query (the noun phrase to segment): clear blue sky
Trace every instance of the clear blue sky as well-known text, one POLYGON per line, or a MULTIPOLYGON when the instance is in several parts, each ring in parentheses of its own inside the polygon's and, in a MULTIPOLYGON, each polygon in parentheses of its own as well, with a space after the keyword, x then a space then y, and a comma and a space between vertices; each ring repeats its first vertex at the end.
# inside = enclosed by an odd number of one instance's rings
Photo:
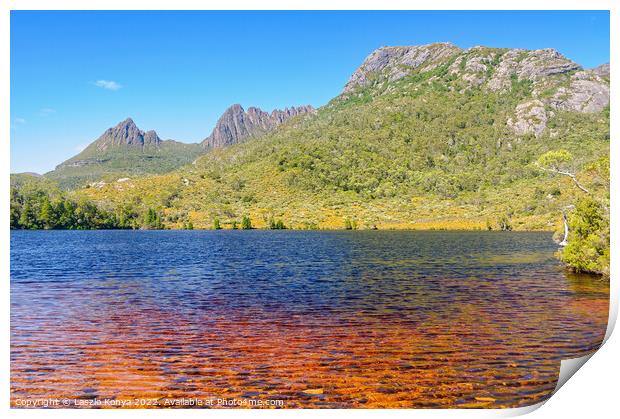
POLYGON ((373 49, 387 45, 411 45, 448 41, 464 48, 479 45, 533 49, 551 47, 587 68, 609 61, 609 12, 279 12, 62 12, 13 11, 11 16, 11 172, 48 171, 97 137, 107 128, 131 115, 141 129, 155 129, 161 137, 188 142, 200 141, 209 134, 219 115, 232 103, 271 109, 303 104, 322 105, 339 93, 350 75, 373 49))

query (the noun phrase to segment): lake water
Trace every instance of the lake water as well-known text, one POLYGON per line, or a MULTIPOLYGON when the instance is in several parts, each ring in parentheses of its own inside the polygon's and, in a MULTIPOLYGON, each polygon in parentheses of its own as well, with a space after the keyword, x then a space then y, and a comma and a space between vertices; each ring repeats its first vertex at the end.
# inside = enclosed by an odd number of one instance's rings
POLYGON ((609 299, 608 283, 594 277, 567 274, 552 255, 556 249, 549 233, 454 232, 187 231, 11 231, 11 405, 22 406, 25 400, 49 398, 67 399, 70 407, 103 400, 161 405, 181 398, 229 401, 243 407, 265 402, 285 407, 510 407, 530 405, 546 398, 555 387, 561 359, 582 356, 598 348, 606 330, 609 299))

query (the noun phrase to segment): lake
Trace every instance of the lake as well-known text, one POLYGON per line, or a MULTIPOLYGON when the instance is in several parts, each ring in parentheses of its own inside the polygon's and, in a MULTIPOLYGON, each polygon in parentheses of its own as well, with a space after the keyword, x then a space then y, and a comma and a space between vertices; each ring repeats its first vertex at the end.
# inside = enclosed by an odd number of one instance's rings
POLYGON ((609 301, 609 283, 592 276, 568 274, 553 255, 557 248, 549 233, 345 231, 11 231, 11 406, 22 406, 28 400, 56 398, 73 407, 98 403, 157 406, 194 400, 224 400, 212 406, 373 408, 382 407, 514 407, 535 404, 549 396, 556 384, 561 359, 583 356, 599 347, 605 334, 609 301))

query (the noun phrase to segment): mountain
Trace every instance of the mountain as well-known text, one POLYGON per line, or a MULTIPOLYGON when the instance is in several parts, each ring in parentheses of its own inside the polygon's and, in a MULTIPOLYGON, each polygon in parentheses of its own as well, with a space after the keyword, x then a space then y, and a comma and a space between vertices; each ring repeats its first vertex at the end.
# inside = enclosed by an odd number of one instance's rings
POLYGON ((472 85, 479 86, 484 85, 491 90, 500 90, 510 87, 512 79, 536 81, 558 74, 562 74, 582 69, 581 66, 569 60, 553 49, 532 50, 490 48, 479 46, 463 50, 449 43, 438 43, 421 46, 383 47, 378 49, 368 56, 364 62, 352 75, 345 87, 344 92, 349 92, 360 86, 375 85, 384 81, 396 81, 415 72, 422 73, 430 71, 441 65, 447 65, 446 69, 448 73, 457 75, 472 85))
POLYGON ((394 81, 403 78, 413 71, 425 69, 430 70, 446 59, 459 54, 461 50, 450 43, 438 43, 427 45, 417 46, 383 47, 372 52, 352 75, 344 88, 344 93, 350 92, 361 86, 369 86, 384 81, 394 81))
POLYGON ((538 157, 550 151, 565 149, 569 167, 594 192, 604 194, 605 183, 592 174, 592 167, 608 167, 610 137, 609 114, 609 76, 604 67, 588 71, 552 49, 531 50, 476 47, 464 50, 445 43, 419 46, 383 47, 371 53, 346 83, 342 92, 322 108, 278 126, 272 131, 239 143, 249 131, 267 129, 257 116, 267 114, 234 106, 211 136, 209 150, 192 165, 169 173, 76 192, 106 208, 118 208, 134 201, 137 213, 151 208, 161 213, 166 227, 179 228, 189 221, 197 228, 211 228, 215 219, 226 228, 248 216, 256 227, 267 227, 272 219, 281 220, 287 226, 297 228, 417 228, 551 230, 561 225, 560 209, 574 204, 581 194, 569 177, 554 177, 537 166, 538 157))
POLYGON ((293 117, 316 111, 310 106, 293 107, 282 110, 277 109, 269 113, 255 107, 248 108, 247 113, 240 105, 236 104, 227 109, 219 119, 210 136, 199 144, 190 144, 169 140, 162 140, 154 130, 144 131, 138 128, 131 117, 108 129, 98 138, 77 155, 60 164, 52 171, 45 174, 47 178, 58 182, 61 187, 68 189, 85 186, 92 183, 97 186, 134 176, 165 173, 190 163, 207 150, 239 143, 253 137, 258 137, 270 132, 293 117))
POLYGON ((42 182, 47 185, 50 186, 54 183, 48 180, 47 180, 41 175, 37 173, 31 172, 23 172, 19 173, 10 173, 10 185, 12 186, 21 187, 28 183, 35 183, 42 182))
POLYGON ((293 117, 302 114, 314 112, 314 108, 310 105, 288 108, 281 110, 276 109, 269 113, 255 107, 250 107, 246 112, 241 105, 236 104, 229 107, 218 120, 215 127, 210 135, 200 144, 207 149, 222 147, 242 142, 251 137, 256 137, 274 130, 279 125, 293 117))
POLYGON ((121 146, 148 147, 159 147, 162 141, 153 130, 145 132, 139 129, 131 118, 128 118, 114 127, 107 129, 102 136, 90 145, 100 151, 105 151, 110 148, 121 146))
POLYGON ((46 173, 45 177, 56 181, 64 188, 82 187, 92 182, 113 182, 120 178, 168 172, 193 161, 204 151, 198 144, 187 144, 171 140, 161 140, 155 131, 141 131, 130 117, 115 126, 106 130, 101 136, 85 148, 82 152, 60 164, 53 171, 46 173))
POLYGON ((439 43, 427 45, 404 47, 382 47, 370 54, 361 66, 352 74, 343 91, 345 96, 360 88, 372 86, 378 87, 384 83, 393 82, 413 74, 427 74, 439 68, 451 77, 459 80, 468 88, 478 87, 489 92, 510 90, 514 82, 531 83, 534 88, 530 98, 542 100, 546 104, 556 109, 590 112, 599 112, 609 104, 609 64, 605 64, 591 70, 584 70, 580 65, 569 60, 553 49, 536 50, 487 48, 481 46, 463 50, 449 43, 439 43))

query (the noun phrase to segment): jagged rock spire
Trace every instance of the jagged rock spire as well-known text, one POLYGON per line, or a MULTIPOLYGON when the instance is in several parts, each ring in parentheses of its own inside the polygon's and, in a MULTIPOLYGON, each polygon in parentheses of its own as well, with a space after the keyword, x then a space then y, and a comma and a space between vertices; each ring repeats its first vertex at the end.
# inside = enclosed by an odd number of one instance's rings
POLYGON ((206 148, 216 148, 238 143, 252 136, 260 135, 271 131, 282 123, 295 116, 307 113, 314 112, 314 108, 309 105, 304 106, 287 108, 283 110, 274 110, 270 113, 264 111, 256 107, 250 107, 246 112, 240 104, 234 104, 227 109, 218 120, 215 127, 212 132, 201 144, 206 148))

